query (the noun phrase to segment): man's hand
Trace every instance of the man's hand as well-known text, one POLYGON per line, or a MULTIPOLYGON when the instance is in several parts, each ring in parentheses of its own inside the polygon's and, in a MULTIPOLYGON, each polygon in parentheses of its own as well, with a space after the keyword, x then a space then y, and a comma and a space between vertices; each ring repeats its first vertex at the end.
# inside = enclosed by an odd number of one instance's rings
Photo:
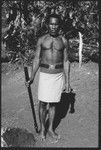
POLYGON ((29 80, 25 82, 26 87, 28 88, 32 83, 32 82, 33 81, 29 80))
POLYGON ((65 85, 65 89, 63 90, 67 93, 70 93, 72 89, 70 85, 65 85))

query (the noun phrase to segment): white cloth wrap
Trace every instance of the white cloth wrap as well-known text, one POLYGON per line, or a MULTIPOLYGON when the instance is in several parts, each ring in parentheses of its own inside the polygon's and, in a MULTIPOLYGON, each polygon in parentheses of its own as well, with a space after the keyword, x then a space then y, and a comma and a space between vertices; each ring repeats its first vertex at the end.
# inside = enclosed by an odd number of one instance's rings
POLYGON ((38 100, 48 103, 56 103, 60 101, 62 90, 63 92, 64 78, 64 74, 63 72, 55 74, 52 74, 40 72, 39 79, 38 94, 38 100))

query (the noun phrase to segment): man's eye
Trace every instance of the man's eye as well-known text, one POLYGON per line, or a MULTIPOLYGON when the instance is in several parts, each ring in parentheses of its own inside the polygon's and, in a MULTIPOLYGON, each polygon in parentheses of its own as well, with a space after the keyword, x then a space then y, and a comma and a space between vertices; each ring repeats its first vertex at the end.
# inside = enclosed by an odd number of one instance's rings
POLYGON ((58 26, 58 24, 49 24, 52 25, 58 26))

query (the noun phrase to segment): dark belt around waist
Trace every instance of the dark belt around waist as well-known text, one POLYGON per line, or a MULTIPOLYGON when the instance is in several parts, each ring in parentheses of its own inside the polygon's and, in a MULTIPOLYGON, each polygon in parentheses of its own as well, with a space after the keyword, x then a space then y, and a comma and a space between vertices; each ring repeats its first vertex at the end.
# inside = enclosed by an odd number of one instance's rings
POLYGON ((52 65, 50 64, 40 64, 40 67, 43 67, 49 69, 58 69, 63 68, 63 64, 52 65))

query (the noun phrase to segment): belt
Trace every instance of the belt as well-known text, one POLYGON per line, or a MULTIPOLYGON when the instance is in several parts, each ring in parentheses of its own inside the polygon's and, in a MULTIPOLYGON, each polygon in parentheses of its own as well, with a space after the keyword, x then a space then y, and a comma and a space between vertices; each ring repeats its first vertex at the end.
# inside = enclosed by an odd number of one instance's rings
POLYGON ((40 64, 40 67, 43 67, 49 69, 58 69, 63 68, 63 64, 52 65, 50 64, 40 64))

